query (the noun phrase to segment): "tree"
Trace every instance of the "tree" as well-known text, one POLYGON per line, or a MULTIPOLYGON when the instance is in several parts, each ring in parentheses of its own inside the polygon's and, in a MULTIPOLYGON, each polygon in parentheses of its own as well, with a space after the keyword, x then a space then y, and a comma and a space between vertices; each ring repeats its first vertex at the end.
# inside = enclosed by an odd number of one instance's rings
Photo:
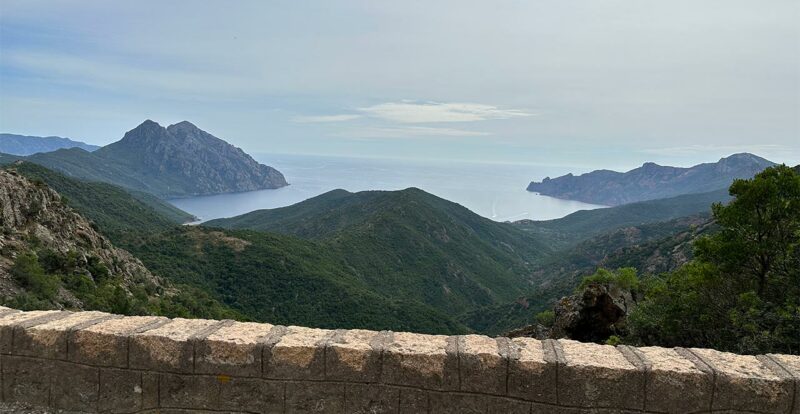
POLYGON ((735 197, 728 205, 716 204, 712 206, 713 217, 722 230, 713 235, 704 237, 695 242, 695 259, 679 270, 649 282, 644 301, 631 315, 632 339, 637 342, 673 346, 702 346, 745 353, 779 352, 800 353, 800 176, 787 166, 776 166, 767 169, 749 180, 737 180, 730 186, 730 194, 735 197))

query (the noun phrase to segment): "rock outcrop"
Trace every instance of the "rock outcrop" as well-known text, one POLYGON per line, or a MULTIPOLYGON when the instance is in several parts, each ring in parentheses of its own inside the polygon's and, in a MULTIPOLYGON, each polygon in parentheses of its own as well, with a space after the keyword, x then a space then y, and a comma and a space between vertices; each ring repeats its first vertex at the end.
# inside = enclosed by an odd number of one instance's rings
POLYGON ((589 283, 586 287, 574 295, 563 297, 555 305, 553 309, 554 317, 552 326, 548 327, 538 324, 532 325, 515 330, 508 333, 508 337, 534 337, 540 339, 554 339, 567 338, 587 342, 603 342, 613 335, 622 336, 627 333, 627 316, 635 307, 640 298, 636 291, 622 288, 613 283, 589 283))
POLYGON ((111 277, 121 277, 124 287, 139 284, 159 286, 161 281, 149 272, 141 262, 126 251, 115 247, 108 239, 99 233, 90 222, 65 204, 60 195, 41 182, 33 182, 11 170, 0 170, 0 296, 14 295, 21 289, 8 272, 18 255, 35 250, 48 250, 64 255, 69 254, 74 262, 69 265, 86 271, 82 273, 91 275, 90 264, 97 260, 104 265, 111 277))

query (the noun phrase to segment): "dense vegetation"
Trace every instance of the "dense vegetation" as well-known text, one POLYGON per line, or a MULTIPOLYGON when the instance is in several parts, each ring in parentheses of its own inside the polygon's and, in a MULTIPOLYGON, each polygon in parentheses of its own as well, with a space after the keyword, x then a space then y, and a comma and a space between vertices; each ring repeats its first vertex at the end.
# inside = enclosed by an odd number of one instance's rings
MULTIPOLYGON (((666 222, 624 227, 594 237, 554 253, 535 263, 531 279, 535 287, 523 297, 508 303, 476 309, 459 316, 463 323, 477 330, 491 334, 500 334, 535 322, 535 313, 552 308, 554 301, 571 293, 584 277, 594 274, 599 267, 615 268, 632 267, 639 269, 645 274, 658 274, 676 269, 692 258, 692 241, 701 235, 714 232, 716 228, 711 222, 708 213, 671 220, 666 222)), ((621 206, 608 209, 621 209, 626 206, 621 206)))
POLYGON ((243 316, 222 306, 201 290, 188 287, 166 291, 159 286, 151 284, 139 284, 126 289, 121 278, 112 276, 100 258, 93 256, 87 258, 86 263, 74 252, 60 253, 50 249, 36 248, 30 251, 18 254, 10 270, 10 274, 23 290, 16 295, 2 299, 3 305, 23 310, 42 309, 53 309, 57 307, 76 308, 130 315, 162 315, 174 317, 239 318, 243 316))
POLYGON ((532 263, 550 253, 550 249, 534 237, 506 223, 498 223, 479 216, 459 205, 437 197, 415 188, 400 191, 372 191, 349 193, 342 190, 333 191, 292 206, 273 210, 260 210, 237 217, 210 221, 207 226, 264 230, 299 236, 319 243, 320 248, 341 259, 343 265, 352 270, 364 284, 374 291, 389 297, 415 298, 452 316, 478 307, 512 301, 530 290, 532 263))
POLYGON ((631 316, 632 338, 640 343, 707 347, 744 353, 769 352, 800 353, 800 176, 785 165, 764 170, 752 180, 736 180, 729 190, 734 199, 729 205, 713 205, 713 215, 721 230, 715 234, 695 241, 696 258, 679 270, 652 280, 646 291, 646 300, 631 316))
POLYGON ((184 227, 153 235, 126 246, 144 262, 154 273, 166 276, 180 283, 189 284, 209 292, 222 302, 252 319, 279 324, 294 324, 314 327, 386 329, 438 333, 464 333, 466 328, 455 322, 450 316, 420 302, 413 297, 398 295, 381 295, 366 285, 358 274, 339 257, 316 243, 288 236, 250 231, 223 231, 198 227, 184 227))
POLYGON ((525 220, 513 223, 519 228, 537 235, 545 239, 554 246, 566 250, 571 249, 575 244, 612 231, 621 228, 653 224, 655 228, 664 227, 660 223, 708 212, 713 203, 730 201, 730 196, 726 188, 710 192, 684 195, 663 199, 633 203, 615 207, 590 210, 582 210, 558 219, 542 221, 525 220))

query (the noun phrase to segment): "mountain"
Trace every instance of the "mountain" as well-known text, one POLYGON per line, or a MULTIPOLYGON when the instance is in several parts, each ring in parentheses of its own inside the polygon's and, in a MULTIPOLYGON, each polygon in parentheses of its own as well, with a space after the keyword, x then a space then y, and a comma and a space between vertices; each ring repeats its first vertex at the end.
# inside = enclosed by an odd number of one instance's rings
POLYGON ((512 223, 519 228, 533 233, 546 240, 554 247, 561 249, 570 247, 581 241, 624 227, 639 226, 664 222, 687 216, 710 212, 710 207, 713 203, 720 202, 724 203, 732 199, 726 188, 705 193, 689 194, 669 198, 637 202, 614 207, 578 211, 558 219, 538 221, 530 220, 523 220, 512 223))
POLYGON ((459 205, 437 197, 415 188, 399 191, 368 191, 356 193, 336 190, 288 207, 256 211, 233 218, 208 221, 204 226, 265 231, 291 235, 314 241, 323 249, 341 258, 344 266, 353 270, 369 289, 387 297, 417 298, 424 303, 452 316, 472 308, 512 300, 530 289, 531 263, 550 253, 550 248, 531 235, 507 223, 498 223, 479 216, 459 205))
MULTIPOLYGON (((63 149, 47 153, 39 153, 23 158, 29 161, 60 172, 68 176, 93 181, 106 182, 133 190, 146 192, 162 198, 171 198, 277 188, 288 185, 283 175, 272 167, 260 164, 243 151, 185 121, 165 128, 152 121, 147 120, 132 130, 127 132, 121 140, 101 148, 91 153, 77 148, 63 149)), ((21 157, 0 156, 0 162, 9 163, 21 157)))
POLYGON ((613 206, 640 201, 672 197, 683 194, 706 192, 726 188, 737 178, 751 178, 763 169, 776 164, 752 154, 742 153, 720 159, 717 163, 706 163, 687 168, 664 166, 649 162, 640 167, 624 173, 607 170, 599 170, 577 176, 570 174, 552 179, 548 177, 541 182, 531 182, 526 190, 549 196, 597 204, 613 206))
POLYGON ((0 153, 24 156, 31 155, 37 153, 49 152, 64 148, 79 148, 90 152, 96 150, 101 147, 65 138, 53 136, 48 137, 28 136, 4 133, 0 133, 0 153))
POLYGON ((126 133, 121 140, 99 149, 94 154, 101 158, 113 162, 134 172, 146 182, 158 183, 150 192, 164 196, 187 196, 279 188, 287 185, 283 175, 272 167, 260 164, 243 151, 185 121, 165 128, 148 119, 136 128, 126 133))
POLYGON ((60 194, 64 202, 97 225, 103 234, 116 241, 120 239, 121 234, 146 232, 163 230, 174 226, 192 221, 195 217, 149 194, 125 189, 106 183, 85 181, 72 178, 30 162, 20 161, 4 167, 8 170, 18 173, 35 182, 41 181, 60 194))

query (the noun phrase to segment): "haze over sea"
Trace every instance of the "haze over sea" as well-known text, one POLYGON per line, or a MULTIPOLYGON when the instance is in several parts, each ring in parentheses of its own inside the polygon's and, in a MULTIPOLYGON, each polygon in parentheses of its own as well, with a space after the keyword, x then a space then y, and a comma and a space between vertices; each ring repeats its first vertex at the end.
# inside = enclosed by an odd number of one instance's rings
POLYGON ((543 196, 525 190, 530 180, 569 173, 569 167, 559 167, 516 164, 499 164, 436 160, 430 161, 395 159, 360 158, 307 155, 275 155, 253 154, 258 161, 276 168, 284 174, 290 185, 280 189, 187 198, 169 200, 174 205, 204 220, 233 216, 259 209, 268 209, 288 206, 334 189, 344 189, 352 192, 368 190, 394 190, 416 187, 464 206, 478 214, 496 221, 511 221, 525 219, 549 219, 562 217, 575 211, 596 208, 601 206, 543 196))

